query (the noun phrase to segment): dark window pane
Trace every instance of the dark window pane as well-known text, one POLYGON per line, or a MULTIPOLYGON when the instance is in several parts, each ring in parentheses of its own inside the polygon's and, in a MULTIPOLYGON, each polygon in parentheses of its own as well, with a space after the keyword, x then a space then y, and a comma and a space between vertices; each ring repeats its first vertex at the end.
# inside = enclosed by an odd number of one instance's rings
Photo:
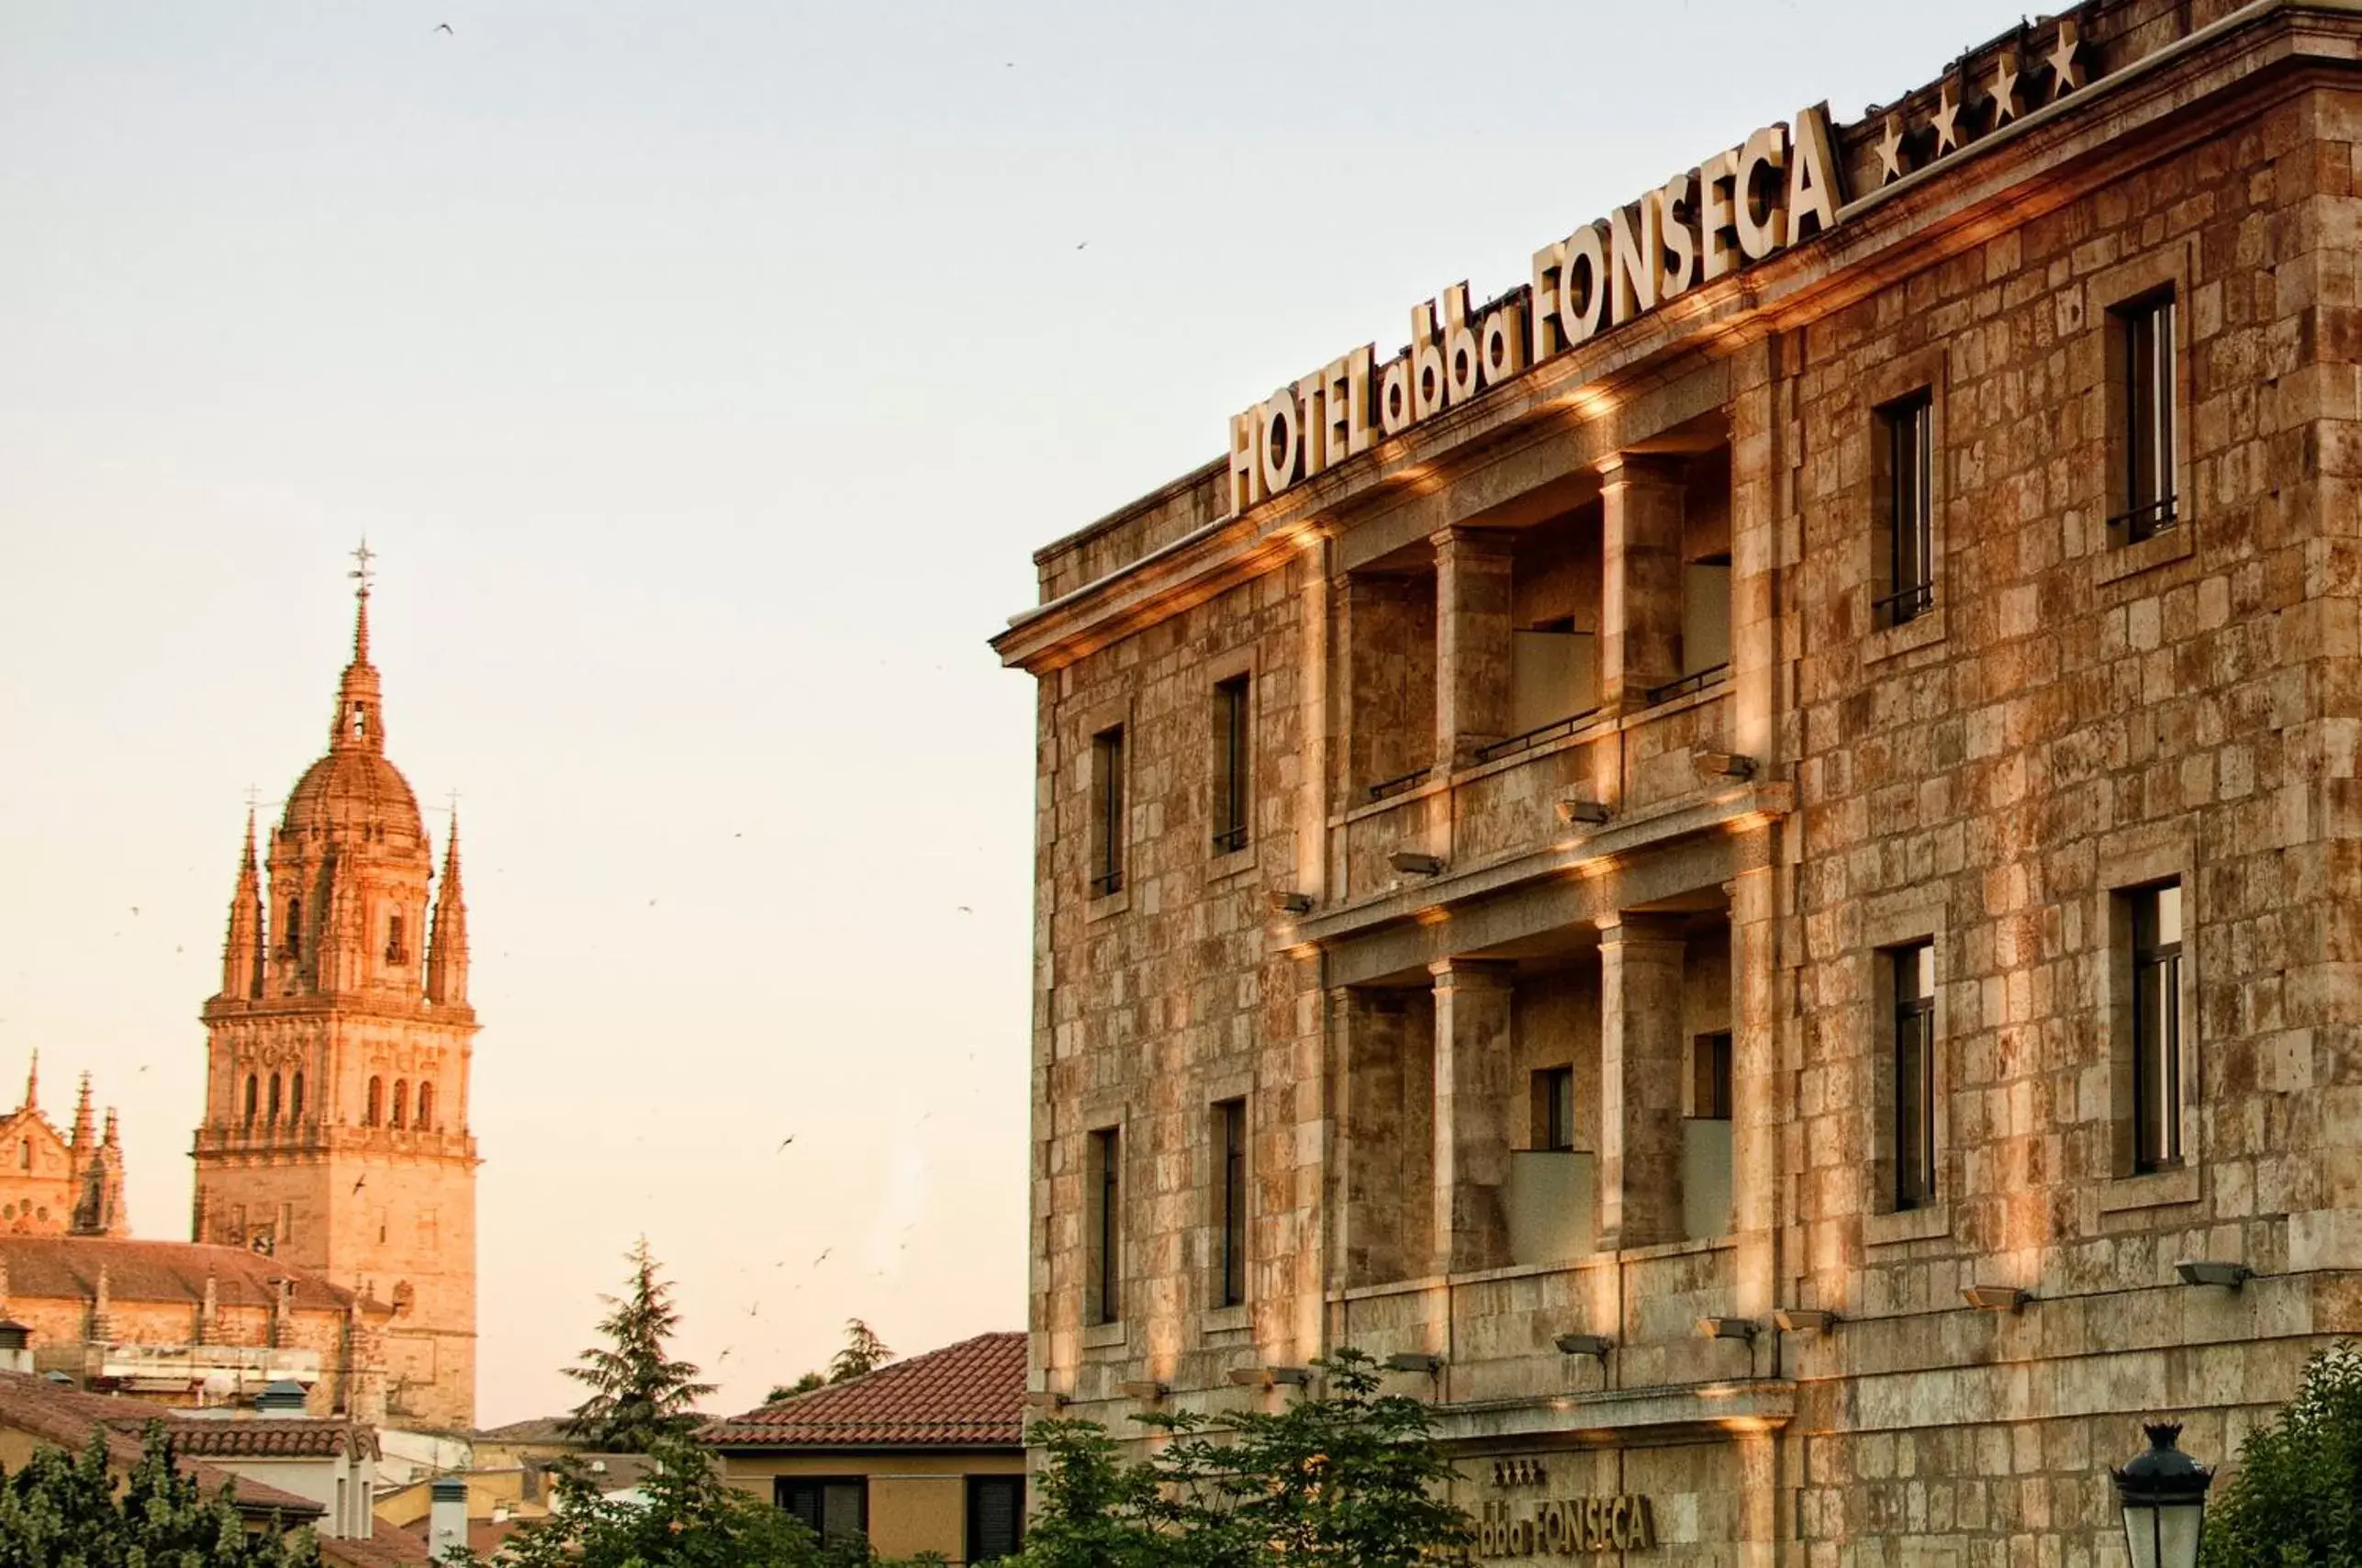
POLYGON ((1933 944, 1920 944, 1894 952, 1892 980, 1895 1002, 1893 1042, 1895 1206, 1898 1211, 1920 1208, 1935 1201, 1935 1122, 1936 1091, 1933 1036, 1933 944))
POLYGON ((1092 1154, 1091 1175, 1094 1181, 1092 1202, 1092 1250, 1089 1305, 1091 1321, 1103 1324, 1120 1319, 1121 1236, 1120 1182, 1122 1155, 1120 1131, 1110 1127, 1091 1134, 1092 1154))
POLYGON ((1877 602, 1877 622, 1884 625, 1901 625, 1932 608, 1932 395, 1923 391, 1880 409, 1877 416, 1885 444, 1878 510, 1886 533, 1885 592, 1877 602))
POLYGON ((2132 1058, 2133 1161, 2135 1172, 2147 1172, 2178 1164, 2182 1159, 2180 1055, 2181 1013, 2181 889, 2176 882, 2130 894, 2133 934, 2132 973, 2132 1058))
POLYGON ((1251 768, 1249 722, 1250 710, 1248 678, 1242 675, 1216 685, 1215 711, 1215 772, 1213 806, 1214 846, 1215 853, 1231 853, 1245 848, 1249 840, 1251 768))
POLYGON ((2119 499, 2124 539, 2134 543, 2173 526, 2177 519, 2174 464, 2176 442, 2174 298, 2168 293, 2128 305, 2116 312, 2116 329, 2121 338, 2123 381, 2118 390, 2123 467, 2119 499))
POLYGON ((1696 1036, 1693 1043, 1693 1116, 1697 1119, 1728 1120, 1732 1116, 1731 1056, 1731 1035, 1727 1031, 1696 1036))
POLYGON ((1024 1484, 1021 1477, 972 1477, 969 1482, 969 1537, 968 1556, 971 1563, 988 1562, 1015 1553, 1021 1546, 1024 1514, 1024 1484))
POLYGON ((1215 1107, 1222 1165, 1221 1177, 1220 1304, 1226 1307, 1243 1304, 1246 1299, 1248 1187, 1246 1101, 1235 1098, 1215 1107))
POLYGON ((1124 884, 1125 781, 1125 732, 1120 725, 1093 736, 1092 776, 1093 808, 1091 894, 1104 897, 1121 890, 1124 884))
POLYGON ((1536 1126, 1535 1147, 1546 1151, 1572 1151, 1574 1148, 1574 1089, 1573 1070, 1569 1066, 1542 1070, 1535 1075, 1536 1126))

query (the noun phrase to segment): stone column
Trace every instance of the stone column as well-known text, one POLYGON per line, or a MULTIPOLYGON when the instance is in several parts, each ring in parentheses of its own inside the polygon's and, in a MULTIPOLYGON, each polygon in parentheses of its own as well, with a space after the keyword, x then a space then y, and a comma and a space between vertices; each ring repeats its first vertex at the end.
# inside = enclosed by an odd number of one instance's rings
POLYGON ((1602 922, 1600 946, 1602 979, 1601 1157, 1599 1175, 1600 1249, 1605 1251, 1683 1238, 1682 1172, 1683 965, 1685 947, 1677 919, 1625 913, 1602 922))
POLYGON ((1514 966, 1504 962, 1455 958, 1433 964, 1435 1010, 1434 1273, 1444 1274, 1500 1267, 1509 1262, 1505 1188, 1508 1182, 1511 1033, 1514 966))
POLYGON ((1724 886, 1730 901, 1730 1022, 1733 1041, 1732 1230, 1737 1237, 1736 1310, 1742 1316, 1763 1318, 1779 1304, 1779 1140, 1782 1129, 1775 1019, 1778 956, 1774 870, 1764 865, 1743 872, 1724 886))
POLYGON ((1647 690, 1680 676, 1679 640, 1683 617, 1683 569, 1684 476, 1678 459, 1626 453, 1611 458, 1601 468, 1604 522, 1599 680, 1601 707, 1607 712, 1629 711, 1645 705, 1647 690))
POLYGON ((1334 1224, 1338 1277, 1347 1287, 1406 1278, 1403 1247, 1400 1139, 1406 1013, 1401 999, 1385 992, 1338 988, 1330 991, 1330 1027, 1341 1080, 1338 1134, 1338 1198, 1334 1224))
POLYGON ((1478 748, 1508 736, 1513 714, 1511 550, 1505 535, 1448 528, 1432 536, 1437 572, 1436 707, 1438 766, 1447 769, 1472 762, 1478 748))

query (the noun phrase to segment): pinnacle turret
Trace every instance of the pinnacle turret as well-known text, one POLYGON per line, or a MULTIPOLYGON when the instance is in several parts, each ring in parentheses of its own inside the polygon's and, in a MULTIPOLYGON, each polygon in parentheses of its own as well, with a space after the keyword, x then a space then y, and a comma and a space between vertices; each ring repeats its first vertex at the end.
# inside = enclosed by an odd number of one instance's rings
POLYGON ((437 894, 428 961, 426 989, 429 1001, 440 1005, 465 1005, 467 998, 468 946, 461 869, 459 834, 454 809, 451 822, 442 872, 437 894))
POLYGON ((250 807, 241 866, 229 913, 224 954, 221 995, 229 1000, 252 1000, 263 994, 264 940, 263 902, 257 867, 254 812, 250 807))

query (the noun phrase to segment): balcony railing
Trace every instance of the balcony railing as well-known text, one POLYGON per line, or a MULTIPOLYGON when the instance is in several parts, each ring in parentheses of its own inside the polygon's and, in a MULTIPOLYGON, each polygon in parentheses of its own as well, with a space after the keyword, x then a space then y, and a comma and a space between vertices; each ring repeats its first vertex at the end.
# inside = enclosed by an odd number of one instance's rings
POLYGON ((1873 602, 1874 616, 1877 624, 1889 627, 1904 624, 1927 612, 1933 605, 1933 585, 1931 581, 1909 585, 1873 602))
POLYGON ((1599 710, 1594 707, 1478 748, 1474 756, 1479 762, 1487 762, 1516 755, 1569 734, 1596 716, 1599 710))
POLYGON ((1646 689, 1645 701, 1651 706, 1706 689, 1728 676, 1730 667, 1728 662, 1710 666, 1684 676, 1674 680, 1646 689))
POLYGON ((2177 496, 2167 495, 2155 501, 2107 520, 2108 531, 2111 536, 2121 536, 2127 543, 2137 543, 2168 532, 2177 524, 2177 496))
POLYGON ((1425 779, 1432 770, 1431 767, 1424 767, 1414 771, 1367 786, 1367 798, 1372 801, 1377 801, 1405 791, 1425 779))

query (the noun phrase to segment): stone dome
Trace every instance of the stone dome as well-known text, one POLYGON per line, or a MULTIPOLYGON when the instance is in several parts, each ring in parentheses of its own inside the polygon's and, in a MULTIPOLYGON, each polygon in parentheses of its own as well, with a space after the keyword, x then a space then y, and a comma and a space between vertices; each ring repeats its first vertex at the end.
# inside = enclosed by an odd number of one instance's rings
POLYGON ((338 749, 320 757, 304 773, 286 801, 281 830, 310 836, 315 829, 324 835, 365 826, 379 830, 367 835, 388 842, 424 843, 423 822, 414 792, 399 770, 381 754, 361 749, 338 749))

